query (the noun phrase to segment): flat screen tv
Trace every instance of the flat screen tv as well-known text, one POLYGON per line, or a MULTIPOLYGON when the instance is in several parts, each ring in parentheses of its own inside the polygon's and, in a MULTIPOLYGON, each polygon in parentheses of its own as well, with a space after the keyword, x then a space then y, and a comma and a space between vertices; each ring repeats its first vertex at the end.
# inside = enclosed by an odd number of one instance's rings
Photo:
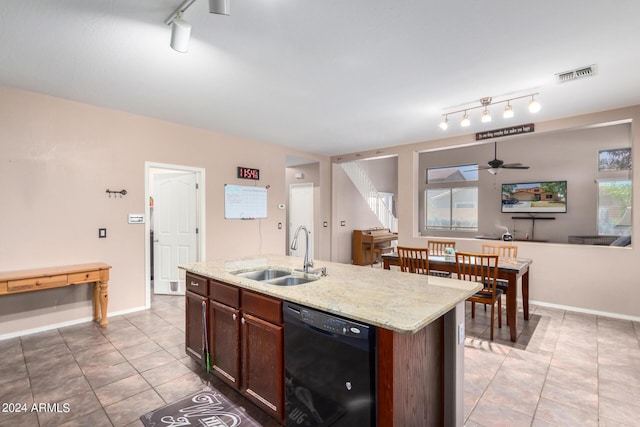
POLYGON ((567 213, 567 181, 547 181, 544 182, 508 183, 502 184, 501 211, 504 213, 567 213))

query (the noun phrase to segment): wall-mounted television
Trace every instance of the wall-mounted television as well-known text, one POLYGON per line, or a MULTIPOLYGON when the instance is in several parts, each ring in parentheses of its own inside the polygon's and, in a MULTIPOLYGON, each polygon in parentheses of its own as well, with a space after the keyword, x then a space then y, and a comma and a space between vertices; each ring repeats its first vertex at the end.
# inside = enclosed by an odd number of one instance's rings
POLYGON ((567 181, 547 181, 543 182, 502 183, 501 212, 506 213, 567 213, 567 181))

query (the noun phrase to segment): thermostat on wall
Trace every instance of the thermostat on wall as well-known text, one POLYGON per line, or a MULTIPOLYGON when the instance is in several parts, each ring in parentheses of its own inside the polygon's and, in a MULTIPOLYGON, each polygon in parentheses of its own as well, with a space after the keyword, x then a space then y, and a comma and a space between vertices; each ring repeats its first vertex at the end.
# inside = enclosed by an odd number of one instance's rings
POLYGON ((145 215, 143 214, 129 214, 128 217, 128 223, 131 224, 141 224, 145 223, 145 215))

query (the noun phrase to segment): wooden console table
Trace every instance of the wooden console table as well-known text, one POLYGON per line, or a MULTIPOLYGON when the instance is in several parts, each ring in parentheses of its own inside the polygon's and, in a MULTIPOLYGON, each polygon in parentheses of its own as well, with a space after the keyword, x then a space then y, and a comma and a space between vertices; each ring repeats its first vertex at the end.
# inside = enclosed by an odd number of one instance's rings
POLYGON ((16 271, 0 272, 0 296, 81 284, 94 283, 93 307, 94 311, 94 321, 98 322, 104 329, 107 325, 108 285, 110 265, 103 263, 88 263, 75 265, 34 269, 16 271))

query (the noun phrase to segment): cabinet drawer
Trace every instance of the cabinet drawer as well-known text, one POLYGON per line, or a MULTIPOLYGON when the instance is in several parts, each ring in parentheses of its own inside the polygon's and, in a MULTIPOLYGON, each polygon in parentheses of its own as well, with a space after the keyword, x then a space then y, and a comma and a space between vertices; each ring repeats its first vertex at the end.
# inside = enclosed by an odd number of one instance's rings
POLYGON ((221 303, 235 308, 239 308, 240 304, 240 291, 237 287, 212 280, 211 279, 210 286, 209 298, 221 303))
POLYGON ((203 296, 208 296, 208 280, 207 278, 187 273, 186 276, 186 289, 193 292, 203 296))
POLYGON ((7 282, 0 282, 0 294, 6 294, 7 292, 7 282))
POLYGON ((21 292, 58 287, 67 285, 67 275, 57 275, 53 276, 48 276, 42 277, 8 281, 7 284, 8 293, 17 292, 21 292))
POLYGON ((98 282, 100 278, 100 272, 97 270, 93 271, 85 272, 69 274, 68 277, 68 284, 77 284, 94 282, 98 282))
POLYGON ((282 324, 282 302, 281 300, 266 296, 249 291, 243 289, 242 294, 242 310, 247 313, 249 313, 268 321, 279 324, 282 324))

